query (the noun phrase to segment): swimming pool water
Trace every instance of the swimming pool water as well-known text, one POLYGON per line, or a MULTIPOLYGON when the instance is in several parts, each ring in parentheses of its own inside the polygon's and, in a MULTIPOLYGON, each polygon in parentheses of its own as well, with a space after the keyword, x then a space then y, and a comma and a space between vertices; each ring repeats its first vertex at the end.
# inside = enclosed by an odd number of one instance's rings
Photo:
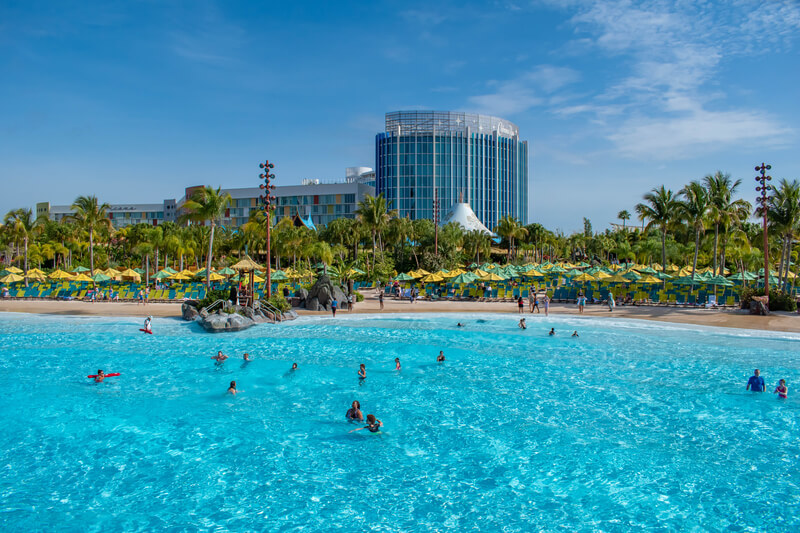
POLYGON ((703 328, 636 321, 530 316, 526 332, 517 328, 517 315, 434 315, 301 318, 293 323, 259 326, 238 334, 206 335, 194 324, 155 318, 153 336, 139 333, 139 319, 110 319, 2 314, 0 318, 0 457, 1 523, 5 531, 295 530, 459 531, 604 530, 670 530, 791 531, 800 527, 800 444, 796 387, 800 373, 800 335, 703 328), (385 423, 382 435, 355 432, 343 415, 354 399, 385 423), (769 393, 751 394, 743 389, 754 367, 761 367, 769 393), (97 385, 84 377, 100 368, 123 375, 97 385), (791 396, 784 402, 771 393, 779 377, 787 379, 791 396), (233 357, 220 366, 209 359, 219 348, 233 357), (234 398, 224 393, 234 379, 242 392, 234 398), (355 372, 365 362, 368 378, 360 383, 355 372), (247 365, 239 359, 245 350, 256 358, 247 365), (403 369, 396 373, 393 358, 400 357, 403 369), (434 363, 440 348, 448 360, 434 363))

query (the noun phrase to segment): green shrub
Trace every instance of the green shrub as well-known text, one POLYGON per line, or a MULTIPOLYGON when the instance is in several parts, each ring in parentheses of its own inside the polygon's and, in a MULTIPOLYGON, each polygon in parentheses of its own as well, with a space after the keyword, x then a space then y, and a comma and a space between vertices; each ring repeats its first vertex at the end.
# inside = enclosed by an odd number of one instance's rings
MULTIPOLYGON (((772 311, 786 311, 793 312, 797 311, 797 303, 795 297, 789 294, 773 290, 770 290, 769 299, 769 309, 772 311)), ((759 288, 747 287, 740 292, 740 300, 743 308, 748 308, 753 296, 764 296, 765 292, 763 287, 759 288)))
POLYGON ((364 300, 364 296, 359 291, 355 291, 356 302, 361 302, 364 300))
POLYGON ((201 309, 210 305, 216 301, 219 300, 227 301, 230 294, 229 290, 217 289, 215 290, 211 290, 206 292, 206 297, 199 301, 198 305, 201 309))
POLYGON ((268 299, 262 300, 265 301, 282 312, 290 311, 291 305, 281 294, 275 293, 268 299))

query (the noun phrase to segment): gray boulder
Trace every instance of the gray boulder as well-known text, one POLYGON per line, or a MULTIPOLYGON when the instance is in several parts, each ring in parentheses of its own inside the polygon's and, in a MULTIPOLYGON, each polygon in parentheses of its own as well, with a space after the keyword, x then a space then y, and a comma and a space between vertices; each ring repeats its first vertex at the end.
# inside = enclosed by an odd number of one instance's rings
POLYGON ((317 311, 321 310, 320 307, 318 299, 315 297, 314 297, 307 299, 305 302, 305 309, 309 310, 310 311, 317 311))
POLYGON ((338 301, 341 309, 342 303, 346 301, 346 295, 341 289, 339 285, 335 285, 331 280, 329 276, 323 274, 319 276, 316 282, 308 292, 305 301, 305 308, 311 311, 330 310, 332 301, 335 297, 338 301))
POLYGON ((193 321, 200 313, 196 306, 186 303, 182 303, 182 316, 184 320, 189 321, 193 321))

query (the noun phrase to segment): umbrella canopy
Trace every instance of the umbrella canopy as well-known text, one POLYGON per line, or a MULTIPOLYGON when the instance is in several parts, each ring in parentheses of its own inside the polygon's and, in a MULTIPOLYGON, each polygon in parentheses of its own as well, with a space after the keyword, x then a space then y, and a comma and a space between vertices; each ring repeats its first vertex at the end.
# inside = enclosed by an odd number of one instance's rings
POLYGON ((482 277, 488 275, 488 272, 479 268, 474 271, 473 274, 478 277, 482 277))
POLYGON ((40 280, 45 280, 47 277, 45 273, 41 271, 38 271, 38 269, 32 269, 27 272, 26 276, 31 279, 40 280))
POLYGON ((189 277, 193 277, 194 275, 194 274, 191 270, 187 269, 185 269, 179 272, 179 274, 183 276, 189 277))
POLYGON ((230 267, 234 270, 239 271, 245 271, 264 270, 261 266, 250 258, 249 255, 245 255, 245 257, 235 264, 230 267))
POLYGON ((467 272, 468 273, 463 273, 456 276, 450 279, 450 282, 454 284, 467 284, 472 282, 477 278, 474 274, 467 272))
POLYGON ((394 277, 395 282, 396 281, 412 281, 417 278, 405 273, 401 273, 394 277))
POLYGON ((225 267, 217 272, 220 274, 226 276, 234 275, 237 272, 235 271, 229 267, 225 267))
POLYGON ((596 278, 591 275, 586 273, 582 273, 582 274, 573 278, 572 281, 582 283, 586 282, 597 281, 597 278, 596 278))
POLYGON ((727 279, 731 280, 740 281, 753 281, 758 279, 759 277, 749 272, 743 271, 728 277, 727 279))
POLYGON ((271 281, 284 281, 289 279, 289 278, 284 271, 279 270, 271 274, 271 281))
POLYGON ((612 277, 611 274, 609 274, 602 270, 593 275, 599 280, 601 280, 612 277))
POLYGON ((128 277, 132 278, 136 281, 140 281, 142 279, 141 278, 140 274, 135 271, 131 269, 129 269, 122 271, 119 275, 123 277, 128 277))
POLYGON ((22 270, 16 267, 12 266, 11 266, 6 269, 6 270, 11 273, 18 274, 22 274, 23 272, 22 270))
POLYGON ((706 281, 707 284, 718 286, 733 286, 734 284, 730 281, 722 276, 714 276, 707 280, 706 281))
POLYGON ((218 273, 214 272, 212 272, 209 277, 210 282, 211 281, 221 281, 226 279, 226 277, 218 273))
POLYGON ((18 274, 12 272, 0 278, 0 283, 8 284, 12 283, 16 283, 24 280, 24 278, 18 274))
POLYGON ((93 281, 92 278, 83 273, 81 273, 71 279, 71 281, 80 282, 89 282, 93 281))
POLYGON ((137 268, 132 270, 140 275, 140 276, 145 274, 147 272, 143 269, 141 268, 137 268))
POLYGON ((163 269, 162 270, 171 274, 175 274, 179 271, 177 271, 169 267, 166 267, 163 269))
POLYGON ((631 283, 629 282, 631 281, 619 274, 615 274, 614 276, 608 277, 601 280, 605 283, 631 283))
POLYGON ((508 279, 505 277, 497 274, 493 272, 492 272, 478 278, 480 281, 489 282, 504 281, 502 280, 508 279))
POLYGON ((658 272, 657 271, 650 267, 644 267, 646 268, 636 269, 639 273, 648 274, 655 274, 658 272))
POLYGON ((661 280, 668 280, 673 279, 674 276, 672 276, 664 272, 660 272, 654 275, 656 277, 661 280))
POLYGON ((168 278, 174 274, 169 272, 165 271, 167 270, 162 270, 157 273, 154 276, 155 279, 163 279, 168 278))
POLYGON ((98 272, 89 278, 93 281, 98 282, 102 282, 107 281, 111 279, 111 277, 101 272, 98 272))
POLYGON ((51 273, 48 277, 51 279, 64 279, 69 280, 74 278, 75 277, 71 274, 58 269, 51 273))
POLYGON ((105 274, 110 276, 111 278, 116 277, 120 275, 120 271, 116 270, 116 269, 109 267, 104 272, 105 274))
POLYGON ((254 283, 261 283, 265 281, 265 279, 257 275, 254 275, 253 280, 254 283))
POLYGON ((72 272, 76 273, 80 273, 89 272, 90 269, 82 266, 78 266, 78 267, 72 270, 72 272))
POLYGON ((582 274, 582 272, 576 268, 575 268, 565 272, 565 276, 569 277, 573 277, 578 276, 582 274))
POLYGON ((170 276, 166 279, 179 281, 183 281, 190 280, 191 278, 179 272, 170 276))
POLYGON ((622 276, 632 281, 636 281, 643 277, 636 272, 632 270, 624 274, 622 274, 622 276))
POLYGON ((544 277, 544 274, 542 273, 538 270, 534 268, 530 268, 532 269, 526 271, 522 273, 524 276, 531 277, 544 277))
POLYGON ((443 281, 444 281, 444 279, 441 275, 433 273, 426 276, 422 278, 421 279, 420 281, 424 283, 439 283, 443 281))
POLYGON ((649 275, 648 275, 640 278, 641 279, 636 280, 636 283, 648 284, 659 283, 662 281, 653 276, 649 275))
POLYGON ((206 269, 204 268, 198 271, 193 274, 194 277, 205 277, 206 273, 206 269))

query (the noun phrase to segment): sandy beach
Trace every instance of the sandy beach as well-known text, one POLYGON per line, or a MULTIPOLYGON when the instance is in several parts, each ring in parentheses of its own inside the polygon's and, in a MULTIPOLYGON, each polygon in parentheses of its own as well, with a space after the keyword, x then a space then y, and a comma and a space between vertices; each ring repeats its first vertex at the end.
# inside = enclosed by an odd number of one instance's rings
MULTIPOLYGON (((627 318, 711 326, 775 331, 800 332, 800 315, 781 312, 774 313, 767 317, 750 315, 744 311, 729 309, 694 309, 652 306, 618 306, 612 314, 603 305, 589 305, 582 316, 597 318, 627 318)), ((104 316, 161 317, 179 317, 181 313, 181 303, 152 303, 145 306, 132 302, 98 302, 27 300, 1 300, 0 312, 12 312, 60 315, 104 316)), ((373 292, 365 295, 365 300, 357 304, 353 312, 339 310, 336 317, 344 317, 366 313, 454 313, 518 313, 517 304, 512 302, 418 301, 412 304, 407 300, 385 299, 384 310, 380 310, 378 301, 373 292)), ((566 314, 577 315, 578 311, 574 304, 551 304, 550 315, 566 314)), ((298 309, 300 315, 327 315, 329 312, 310 312, 298 309)))

